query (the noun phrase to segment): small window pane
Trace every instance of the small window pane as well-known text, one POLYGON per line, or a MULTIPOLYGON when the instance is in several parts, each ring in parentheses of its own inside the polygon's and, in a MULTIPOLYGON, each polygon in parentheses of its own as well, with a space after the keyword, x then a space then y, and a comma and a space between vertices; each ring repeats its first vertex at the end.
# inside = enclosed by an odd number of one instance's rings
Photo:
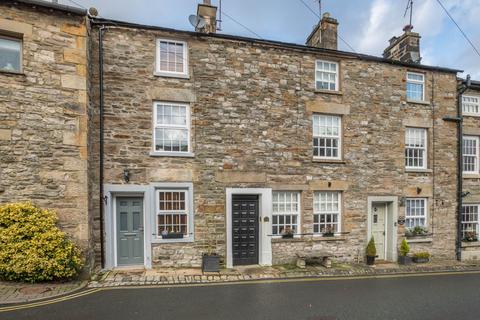
POLYGON ((16 72, 21 72, 21 50, 22 42, 19 40, 7 38, 0 38, 0 70, 16 72))

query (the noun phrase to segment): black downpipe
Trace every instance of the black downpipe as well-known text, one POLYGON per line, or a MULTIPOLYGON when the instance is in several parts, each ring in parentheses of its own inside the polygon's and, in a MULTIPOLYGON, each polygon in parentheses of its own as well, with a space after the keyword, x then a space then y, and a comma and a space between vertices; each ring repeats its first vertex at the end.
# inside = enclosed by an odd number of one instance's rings
POLYGON ((458 146, 457 167, 458 172, 457 177, 457 227, 456 250, 456 258, 459 262, 461 260, 462 224, 463 198, 463 131, 463 119, 462 100, 462 96, 465 91, 470 87, 470 75, 468 75, 465 84, 462 84, 458 90, 457 97, 457 136, 458 141, 457 146, 458 146))
POLYGON ((104 180, 104 102, 103 79, 103 33, 106 28, 102 25, 99 29, 99 94, 100 98, 99 109, 100 134, 99 149, 99 181, 100 195, 99 199, 100 209, 100 237, 101 259, 101 268, 103 269, 105 266, 104 237, 104 186, 103 188, 104 180))

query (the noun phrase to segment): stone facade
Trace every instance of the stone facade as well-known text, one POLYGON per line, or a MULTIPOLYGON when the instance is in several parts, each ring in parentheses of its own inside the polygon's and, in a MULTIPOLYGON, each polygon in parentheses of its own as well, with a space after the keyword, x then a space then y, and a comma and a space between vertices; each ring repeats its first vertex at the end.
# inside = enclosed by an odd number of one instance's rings
POLYGON ((88 42, 86 14, 76 10, 71 11, 33 6, 22 1, 1 1, 0 6, 0 34, 21 39, 23 48, 22 73, 0 72, 0 203, 20 201, 31 201, 42 207, 55 210, 58 214, 60 227, 79 244, 87 256, 88 261, 91 257, 91 223, 88 212, 87 161, 88 109, 87 86, 87 50, 88 42))
MULTIPOLYGON (((151 28, 120 26, 116 24, 108 28, 104 36, 105 116, 105 184, 134 187, 169 182, 192 182, 194 187, 194 241, 185 243, 152 243, 152 263, 158 266, 200 266, 202 253, 214 250, 225 260, 227 248, 227 215, 226 188, 266 188, 301 192, 301 231, 306 234, 313 233, 313 193, 322 190, 337 190, 342 192, 342 235, 329 239, 307 235, 291 240, 272 239, 272 263, 286 263, 293 259, 296 251, 320 248, 334 252, 336 259, 346 261, 363 260, 367 237, 368 196, 393 196, 398 198, 398 216, 404 216, 403 197, 428 197, 428 225, 432 236, 412 242, 412 251, 428 250, 436 258, 455 258, 456 180, 456 125, 441 118, 456 115, 456 73, 446 71, 388 63, 373 59, 303 47, 289 47, 267 42, 256 42, 218 36, 209 36, 151 28), (152 157, 152 106, 155 101, 186 102, 191 106, 191 141, 193 157, 152 157), (317 161, 312 158, 312 113, 341 114, 343 123, 343 159, 339 161, 317 161), (154 76, 157 38, 185 41, 188 45, 190 75, 188 79, 154 76), (405 130, 407 126, 423 127, 428 129, 428 170, 414 172, 405 171, 405 130), (340 68, 340 91, 334 93, 314 90, 315 59, 338 61, 340 68), (426 103, 412 103, 405 101, 406 71, 423 72, 426 80, 426 103), (131 173, 127 184, 123 176, 125 168, 131 173)), ((92 90, 93 112, 97 111, 98 68, 94 67, 92 90)), ((94 25, 92 32, 92 57, 98 56, 98 25, 94 25)), ((404 227, 398 226, 398 245, 404 234, 404 227)), ((98 150, 97 142, 92 140, 92 150, 98 150)), ((155 214, 153 209, 147 215, 155 214)))
MULTIPOLYGON (((480 175, 476 174, 463 173, 463 192, 467 194, 463 199, 463 205, 469 206, 470 205, 480 205, 480 175)), ((463 117, 463 132, 464 136, 469 136, 480 137, 480 117, 464 114, 463 117)), ((462 244, 462 260, 480 260, 480 242, 463 242, 462 244)), ((473 82, 471 88, 464 93, 464 96, 477 97, 480 99, 480 83, 476 82, 473 82)))

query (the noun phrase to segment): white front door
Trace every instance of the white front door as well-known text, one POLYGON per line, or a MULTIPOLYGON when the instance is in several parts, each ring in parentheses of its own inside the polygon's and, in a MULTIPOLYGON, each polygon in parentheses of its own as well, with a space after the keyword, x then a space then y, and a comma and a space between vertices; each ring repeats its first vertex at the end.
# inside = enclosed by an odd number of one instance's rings
POLYGON ((386 216, 387 212, 385 203, 380 204, 373 204, 372 211, 373 216, 372 217, 372 233, 375 242, 377 254, 377 259, 381 260, 385 260, 386 254, 386 216))

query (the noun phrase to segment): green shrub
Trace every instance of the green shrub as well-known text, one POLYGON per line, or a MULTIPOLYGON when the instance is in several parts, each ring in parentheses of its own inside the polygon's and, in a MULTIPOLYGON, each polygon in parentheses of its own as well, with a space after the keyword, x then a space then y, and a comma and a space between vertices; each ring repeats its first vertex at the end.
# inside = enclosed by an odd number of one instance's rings
POLYGON ((374 240, 374 239, 373 235, 368 243, 366 250, 366 255, 368 256, 375 257, 376 255, 376 248, 374 240))
POLYGON ((414 254, 414 258, 425 259, 429 259, 431 255, 427 252, 419 252, 414 254))
POLYGON ((83 265, 79 250, 75 246, 56 225, 57 219, 56 215, 53 211, 43 210, 29 203, 16 203, 0 206, 0 278, 7 280, 17 280, 31 282, 70 278, 76 276, 83 265))
POLYGON ((410 251, 410 247, 406 239, 403 239, 401 243, 400 249, 399 249, 401 257, 402 256, 406 256, 410 251))

